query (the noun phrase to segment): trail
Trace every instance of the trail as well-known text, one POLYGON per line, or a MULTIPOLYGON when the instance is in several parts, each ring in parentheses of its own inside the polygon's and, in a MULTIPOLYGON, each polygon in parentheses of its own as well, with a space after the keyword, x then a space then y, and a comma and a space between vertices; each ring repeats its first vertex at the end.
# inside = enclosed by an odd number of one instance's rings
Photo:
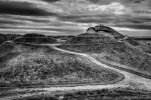
POLYGON ((146 89, 151 90, 151 83, 150 76, 148 75, 145 76, 144 74, 140 75, 142 74, 136 72, 130 71, 126 70, 128 69, 123 70, 113 67, 109 66, 98 61, 94 58, 91 56, 87 54, 74 52, 61 49, 54 46, 53 47, 54 49, 59 51, 68 53, 82 56, 87 58, 92 62, 96 64, 101 66, 102 67, 107 68, 122 74, 126 77, 125 78, 122 82, 118 82, 122 85, 122 84, 125 85, 123 84, 128 85, 130 84, 128 83, 137 83, 134 85, 138 88, 146 88, 144 89, 148 88, 146 89))
POLYGON ((141 89, 140 85, 144 87, 143 88, 145 87, 149 90, 151 90, 151 80, 149 75, 146 75, 142 74, 141 76, 141 73, 138 73, 134 71, 130 71, 126 69, 124 70, 123 71, 124 67, 122 70, 119 68, 114 67, 106 65, 107 64, 104 64, 97 60, 93 57, 87 54, 75 52, 69 51, 62 49, 61 49, 55 46, 57 46, 62 45, 60 44, 32 44, 28 43, 26 44, 35 45, 44 46, 48 46, 56 50, 67 53, 77 55, 82 56, 88 59, 92 62, 100 66, 100 67, 104 67, 105 68, 110 69, 119 73, 125 76, 125 79, 122 81, 117 83, 118 85, 121 84, 125 86, 126 84, 126 86, 130 84, 128 83, 136 83, 135 86, 139 88, 140 87, 141 89), (139 84, 139 87, 136 85, 139 84))
MULTIPOLYGON (((58 45, 46 44, 30 44, 33 45, 43 45, 48 46, 55 49, 56 50, 63 52, 72 54, 80 56, 82 56, 88 59, 92 62, 100 66, 100 67, 104 67, 105 68, 110 69, 119 73, 125 76, 125 79, 114 84, 100 85, 96 84, 98 85, 86 85, 88 84, 84 85, 80 86, 81 85, 77 86, 69 86, 53 87, 36 88, 31 88, 19 89, 19 88, 11 90, 11 91, 15 92, 13 91, 23 91, 30 90, 28 91, 38 90, 42 90, 46 91, 38 94, 48 93, 49 91, 49 93, 57 91, 77 91, 90 90, 94 90, 108 88, 108 89, 112 88, 116 88, 121 87, 121 88, 128 87, 138 89, 149 90, 150 92, 151 88, 151 80, 149 79, 135 74, 122 70, 109 66, 98 61, 94 58, 91 56, 87 54, 74 52, 61 49, 56 47, 58 45)), ((31 95, 35 95, 38 93, 28 94, 13 96, 7 97, 2 99, 9 100, 13 99, 11 98, 16 98, 21 96, 23 97, 27 97, 31 95)))

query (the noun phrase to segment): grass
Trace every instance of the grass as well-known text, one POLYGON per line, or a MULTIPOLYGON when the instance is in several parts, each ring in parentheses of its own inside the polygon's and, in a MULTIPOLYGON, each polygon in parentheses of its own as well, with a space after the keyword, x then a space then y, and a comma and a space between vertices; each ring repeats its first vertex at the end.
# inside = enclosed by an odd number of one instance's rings
POLYGON ((107 61, 114 62, 119 64, 128 66, 129 69, 133 69, 138 71, 141 72, 148 74, 146 75, 151 75, 151 66, 150 68, 151 62, 151 56, 146 54, 144 51, 137 46, 134 46, 125 41, 121 42, 118 41, 114 39, 112 39, 108 37, 100 36, 102 37, 90 37, 86 36, 88 37, 75 37, 66 42, 67 43, 57 47, 59 47, 63 49, 76 52, 85 53, 93 55, 102 60, 107 61))
POLYGON ((145 41, 141 40, 143 41, 138 41, 142 44, 139 46, 138 47, 138 48, 147 53, 151 54, 151 41, 145 41))
POLYGON ((18 38, 12 41, 14 42, 18 43, 16 42, 23 43, 29 43, 42 44, 48 44, 57 43, 57 40, 53 38, 49 37, 20 37, 22 38, 18 38))
POLYGON ((136 90, 128 88, 116 88, 112 89, 104 89, 100 90, 86 91, 71 92, 58 94, 54 94, 53 96, 47 95, 40 95, 23 98, 17 99, 14 100, 61 100, 59 99, 64 100, 140 100, 144 99, 142 100, 147 100, 151 99, 151 94, 150 92, 146 92, 142 90, 136 90))
POLYGON ((1 51, 0 49, 1 54, 0 56, 2 60, 0 66, 1 70, 0 71, 0 85, 1 87, 5 87, 10 86, 8 87, 17 86, 21 86, 42 85, 57 85, 78 84, 91 84, 96 83, 105 84, 109 84, 113 82, 119 78, 121 80, 120 75, 116 73, 106 69, 101 68, 98 66, 93 64, 86 59, 79 56, 77 56, 57 51, 47 46, 43 46, 29 45, 17 44, 7 43, 2 46, 1 47, 1 51), (10 49, 6 50, 5 49, 6 46, 12 47, 10 49))
POLYGON ((14 91, 16 92, 7 90, 5 91, 0 92, 0 98, 11 96, 15 96, 20 95, 30 94, 35 93, 33 94, 37 93, 46 92, 43 90, 33 90, 19 91, 14 91))

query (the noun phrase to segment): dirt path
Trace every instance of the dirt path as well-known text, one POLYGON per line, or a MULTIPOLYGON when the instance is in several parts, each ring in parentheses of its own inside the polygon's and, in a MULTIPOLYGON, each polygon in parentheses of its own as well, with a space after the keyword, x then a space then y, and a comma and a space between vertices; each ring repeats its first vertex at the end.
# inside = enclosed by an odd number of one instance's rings
POLYGON ((50 46, 51 48, 55 48, 54 49, 59 51, 68 53, 81 56, 85 57, 91 61, 92 62, 96 64, 101 66, 102 67, 110 69, 119 73, 125 76, 125 79, 124 80, 117 83, 118 85, 120 84, 126 86, 131 86, 135 88, 136 87, 142 89, 140 88, 144 89, 151 90, 151 79, 143 77, 143 75, 138 75, 134 73, 132 73, 126 70, 123 70, 109 66, 98 61, 93 57, 87 54, 74 52, 61 49, 56 47, 57 46, 62 44, 55 44, 57 45, 53 44, 30 44, 33 45, 50 46))
MULTIPOLYGON (((51 92, 60 91, 71 91, 88 90, 94 90, 108 88, 113 88, 122 87, 120 88, 128 87, 138 89, 149 90, 150 92, 151 88, 151 80, 143 77, 141 76, 136 75, 129 72, 125 71, 115 68, 108 66, 96 60, 96 59, 89 55, 82 53, 78 53, 65 50, 58 48, 56 46, 49 44, 42 44, 44 45, 53 47, 54 49, 59 51, 68 53, 81 56, 85 57, 91 61, 92 62, 96 64, 101 66, 102 67, 110 69, 119 73, 120 73, 125 76, 125 79, 116 83, 116 84, 100 85, 89 85, 75 86, 71 86, 65 87, 67 86, 59 87, 53 87, 37 88, 31 88, 19 89, 19 88, 11 90, 9 90, 13 92, 17 91, 21 91, 19 92, 25 91, 42 90, 46 92, 39 92, 38 94, 51 93, 51 92)), ((0 97, 0 100, 10 100, 14 98, 21 97, 27 97, 33 95, 38 95, 36 94, 38 93, 35 93, 31 94, 26 94, 22 95, 24 94, 13 96, 5 97, 1 99, 0 97)), ((38 44, 31 44, 34 45, 40 45, 38 44)))
POLYGON ((103 68, 107 68, 122 74, 126 77, 125 78, 122 82, 118 82, 122 85, 122 84, 124 85, 128 85, 128 86, 133 84, 135 89, 135 87, 142 89, 146 89, 151 90, 151 80, 147 78, 141 76, 141 75, 139 76, 135 74, 131 73, 127 71, 122 70, 115 68, 112 67, 102 63, 98 61, 94 58, 91 56, 87 54, 74 52, 69 51, 58 48, 54 46, 53 47, 54 49, 60 51, 72 54, 83 56, 87 58, 91 61, 96 64, 105 67, 103 68))

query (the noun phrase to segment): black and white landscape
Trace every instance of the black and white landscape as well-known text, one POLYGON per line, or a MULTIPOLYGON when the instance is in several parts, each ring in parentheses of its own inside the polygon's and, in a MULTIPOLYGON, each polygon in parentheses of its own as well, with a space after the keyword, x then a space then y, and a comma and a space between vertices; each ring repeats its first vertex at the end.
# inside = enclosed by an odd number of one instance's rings
POLYGON ((151 9, 151 0, 0 0, 0 100, 150 100, 151 98, 151 9))

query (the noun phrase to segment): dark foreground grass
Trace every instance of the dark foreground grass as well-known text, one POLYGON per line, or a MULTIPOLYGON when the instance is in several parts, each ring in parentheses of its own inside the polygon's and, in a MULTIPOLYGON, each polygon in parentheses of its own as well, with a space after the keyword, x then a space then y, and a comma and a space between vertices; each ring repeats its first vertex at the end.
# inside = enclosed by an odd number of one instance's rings
POLYGON ((16 92, 12 91, 8 91, 7 90, 0 92, 0 98, 12 96, 22 95, 35 93, 46 92, 43 90, 33 90, 19 91, 14 91, 16 92))
POLYGON ((17 99, 14 100, 150 100, 151 98, 151 92, 148 92, 140 90, 136 90, 125 88, 126 89, 122 88, 117 88, 115 89, 104 89, 100 90, 86 91, 82 91, 70 93, 56 94, 52 96, 46 95, 40 95, 29 97, 17 99))

